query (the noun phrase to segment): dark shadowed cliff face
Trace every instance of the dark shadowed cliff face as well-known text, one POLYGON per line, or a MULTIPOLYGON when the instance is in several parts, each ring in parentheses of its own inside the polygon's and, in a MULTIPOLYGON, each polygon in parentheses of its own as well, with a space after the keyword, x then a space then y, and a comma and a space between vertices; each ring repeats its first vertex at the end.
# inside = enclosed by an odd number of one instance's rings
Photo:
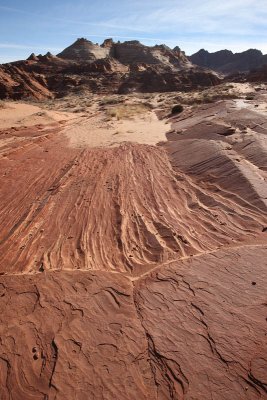
POLYGON ((155 92, 181 90, 190 90, 199 86, 211 86, 221 82, 215 73, 193 65, 178 47, 172 50, 164 45, 158 45, 151 47, 143 45, 137 41, 130 41, 122 43, 115 43, 110 39, 105 40, 101 46, 81 38, 56 56, 49 53, 43 56, 31 54, 27 61, 20 61, 8 64, 0 65, 0 98, 6 98, 19 99, 25 97, 32 97, 39 99, 57 96, 61 97, 73 91, 87 91, 97 93, 109 93, 139 91, 155 92))
POLYGON ((241 74, 240 78, 242 78, 239 80, 245 80, 251 82, 259 82, 259 83, 263 82, 267 82, 267 64, 256 70, 251 71, 249 74, 245 75, 245 76, 241 74))
POLYGON ((248 71, 252 69, 258 68, 267 63, 267 55, 263 55, 261 51, 254 49, 250 49, 246 51, 239 53, 234 53, 228 50, 223 50, 212 53, 210 53, 202 48, 201 50, 189 57, 188 57, 192 63, 198 65, 202 67, 210 68, 216 71, 228 74, 236 72, 243 72, 248 71))

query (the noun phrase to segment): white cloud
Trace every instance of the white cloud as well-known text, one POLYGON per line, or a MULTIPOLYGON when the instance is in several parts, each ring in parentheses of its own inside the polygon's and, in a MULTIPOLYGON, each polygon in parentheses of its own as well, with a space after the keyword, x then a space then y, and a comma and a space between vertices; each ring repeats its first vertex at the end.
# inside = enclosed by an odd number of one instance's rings
POLYGON ((48 50, 46 49, 49 49, 49 51, 53 51, 56 52, 60 51, 60 48, 56 47, 47 46, 43 45, 31 45, 23 44, 5 43, 0 43, 0 48, 5 49, 31 50, 40 49, 38 50, 43 49, 46 53, 48 50))

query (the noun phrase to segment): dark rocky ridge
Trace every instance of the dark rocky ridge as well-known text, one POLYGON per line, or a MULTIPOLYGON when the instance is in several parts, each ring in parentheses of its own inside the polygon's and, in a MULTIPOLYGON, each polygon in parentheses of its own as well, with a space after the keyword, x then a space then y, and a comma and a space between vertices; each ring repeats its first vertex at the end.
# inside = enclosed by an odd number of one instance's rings
POLYGON ((239 72, 246 72, 255 69, 259 68, 267 63, 267 55, 263 55, 262 52, 256 49, 250 49, 246 51, 239 53, 234 53, 228 50, 223 50, 211 53, 206 50, 202 49, 196 53, 189 57, 188 57, 191 62, 202 67, 206 68, 210 68, 218 72, 226 73, 227 74, 239 72))
POLYGON ((26 97, 33 97, 39 99, 51 97, 61 97, 73 91, 88 91, 96 93, 103 93, 152 92, 183 90, 189 90, 204 86, 217 85, 220 81, 216 73, 193 65, 178 46, 172 50, 164 45, 158 45, 151 47, 143 45, 137 41, 129 41, 122 43, 116 43, 111 39, 106 39, 101 46, 93 43, 83 38, 81 38, 56 56, 49 53, 42 55, 31 54, 28 59, 7 64, 0 65, 0 99, 9 98, 18 99, 26 97))
POLYGON ((267 64, 265 65, 264 65, 260 68, 259 69, 250 71, 246 76, 243 76, 243 80, 244 79, 250 82, 259 82, 259 83, 263 82, 267 82, 267 64))

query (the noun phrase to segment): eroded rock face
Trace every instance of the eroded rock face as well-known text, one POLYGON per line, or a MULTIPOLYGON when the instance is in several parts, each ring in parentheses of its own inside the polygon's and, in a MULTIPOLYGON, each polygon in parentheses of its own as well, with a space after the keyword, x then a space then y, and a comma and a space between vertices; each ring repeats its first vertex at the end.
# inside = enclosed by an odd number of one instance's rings
POLYGON ((109 50, 107 48, 94 44, 90 41, 83 38, 81 38, 76 40, 73 44, 65 49, 60 53, 57 56, 60 58, 71 60, 80 61, 85 61, 89 62, 98 59, 106 58, 109 54, 109 50))
POLYGON ((139 41, 127 41, 123 43, 115 43, 111 49, 111 53, 117 60, 123 64, 129 65, 136 64, 159 65, 167 67, 171 69, 179 70, 179 69, 192 67, 190 62, 182 52, 173 51, 166 46, 162 45, 158 45, 151 47, 142 45, 139 41))
POLYGON ((142 63, 150 65, 159 64, 167 67, 179 69, 182 67, 191 67, 192 65, 183 52, 176 49, 172 50, 166 46, 162 45, 151 46, 146 46, 135 40, 115 43, 112 39, 106 39, 101 46, 94 44, 86 39, 83 38, 79 39, 56 56, 60 58, 77 61, 91 62, 97 59, 104 59, 111 56, 121 63, 127 65, 142 63))
POLYGON ((224 101, 187 110, 172 119, 172 129, 168 134, 168 141, 158 146, 129 143, 113 148, 71 148, 60 124, 1 130, 0 165, 1 172, 0 211, 0 398, 4 400, 85 399, 108 400, 115 399, 196 400, 267 399, 266 295, 267 239, 267 174, 266 117, 264 113, 243 108, 235 101, 224 101))
POLYGON ((118 92, 120 93, 143 92, 160 92, 181 91, 179 90, 189 91, 194 88, 198 88, 210 86, 214 86, 220 83, 220 79, 212 73, 208 73, 197 69, 181 71, 177 73, 170 70, 166 72, 159 68, 153 67, 140 68, 140 69, 131 67, 131 71, 119 87, 118 92))
POLYGON ((156 270, 153 274, 137 283, 135 290, 135 296, 138 312, 147 336, 149 349, 157 390, 157 399, 214 399, 227 400, 233 398, 240 399, 256 399, 267 398, 267 377, 266 316, 266 266, 267 246, 259 247, 252 246, 223 251, 197 257, 156 270))
POLYGON ((0 345, 0 399, 86 399, 138 398, 143 399, 228 399, 233 397, 239 399, 266 399, 267 388, 266 373, 267 356, 266 349, 266 271, 267 246, 248 246, 197 257, 156 269, 152 274, 133 283, 128 279, 117 274, 78 271, 41 273, 36 275, 6 276, 0 279, 1 340, 0 345))
POLYGON ((31 97, 40 100, 46 98, 51 98, 54 96, 48 88, 45 76, 34 72, 28 72, 26 71, 18 65, 5 64, 7 65, 0 65, 0 99, 9 98, 15 99, 19 99, 23 97, 31 97))
POLYGON ((132 284, 127 279, 115 274, 111 275, 101 272, 78 272, 71 272, 40 274, 32 276, 9 277, 1 278, 0 289, 1 296, 0 305, 1 319, 0 328, 0 395, 2 400, 13 399, 92 399, 132 398, 149 399, 156 398, 156 390, 147 352, 147 341, 135 309, 132 284), (4 313, 8 310, 8 316, 4 313))
MULTIPOLYGON (((176 118, 173 132, 169 134, 169 141, 162 147, 133 144, 127 144, 114 148, 92 149, 68 148, 66 139, 58 132, 53 135, 41 130, 32 141, 29 131, 26 154, 22 145, 28 132, 23 133, 21 140, 10 141, 3 150, 5 155, 0 162, 1 170, 6 171, 1 188, 1 235, 0 272, 36 272, 42 269, 97 269, 129 273, 135 276, 158 265, 178 258, 216 249, 222 246, 252 240, 262 233, 262 229, 267 225, 267 191, 265 182, 267 160, 266 145, 261 133, 242 133, 224 124, 232 119, 234 124, 238 112, 238 121, 242 123, 241 113, 237 111, 228 112, 233 102, 223 102, 216 105, 209 105, 191 118, 176 118), (23 165, 23 179, 18 181, 17 177, 23 165), (214 122, 204 120, 207 115, 214 115, 214 122), (216 122, 217 113, 222 121, 224 114, 225 122, 216 122), (44 160, 36 164, 36 159, 44 160), (25 194, 25 184, 29 188, 25 194)), ((15 134, 8 130, 4 135, 6 141, 15 134)), ((247 123, 256 123, 257 113, 253 113, 255 120, 248 119, 247 123)), ((244 110, 243 114, 246 121, 248 111, 244 110)))

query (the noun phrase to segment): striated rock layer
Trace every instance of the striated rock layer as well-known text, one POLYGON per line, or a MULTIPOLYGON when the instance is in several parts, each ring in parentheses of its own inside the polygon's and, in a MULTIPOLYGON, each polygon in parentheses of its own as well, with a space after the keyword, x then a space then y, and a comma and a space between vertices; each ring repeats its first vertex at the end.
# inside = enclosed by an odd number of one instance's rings
MULTIPOLYGON (((127 145, 114 149, 70 151, 58 157, 55 143, 45 144, 45 149, 37 140, 33 147, 29 146, 26 154, 6 154, 2 164, 7 172, 3 180, 1 203, 1 216, 2 222, 0 263, 2 272, 33 272, 42 269, 98 269, 113 270, 137 274, 156 265, 184 256, 192 255, 202 251, 212 250, 224 245, 247 240, 249 236, 256 237, 267 224, 266 215, 266 200, 261 199, 257 190, 253 191, 250 180, 243 177, 239 167, 219 149, 212 146, 209 153, 205 154, 206 180, 204 171, 200 182, 181 171, 173 170, 163 150, 144 145, 127 145), (242 187, 236 189, 236 194, 231 193, 231 187, 224 182, 228 174, 232 174, 234 186, 236 179, 244 180, 242 187), (219 164, 222 168, 222 176, 216 177, 213 184, 209 176, 215 174, 219 164), (22 165, 26 180, 17 181, 18 168, 22 165), (33 158, 40 152, 42 161, 33 168, 33 158), (11 162, 13 168, 7 168, 11 162)), ((195 143, 189 143, 193 150, 195 143)))
POLYGON ((147 399, 156 398, 156 390, 147 352, 147 341, 135 308, 131 282, 119 275, 112 275, 102 272, 66 272, 41 274, 32 276, 26 275, 1 278, 0 289, 1 297, 0 308, 1 312, 0 343, 0 391, 1 399, 89 399, 136 398, 147 399), (10 313, 7 320, 4 313, 7 307, 10 313))
POLYGON ((4 400, 53 399, 123 399, 194 400, 267 399, 266 295, 267 225, 267 172, 266 117, 264 112, 248 110, 245 104, 235 101, 224 101, 187 110, 172 119, 172 129, 167 135, 168 141, 156 146, 128 142, 113 148, 72 148, 61 124, 1 130, 0 166, 1 170, 0 213, 0 398, 4 400))
POLYGON ((263 399, 267 397, 266 365, 267 361, 266 336, 266 272, 267 246, 248 246, 188 259, 159 268, 134 284, 120 275, 97 271, 48 272, 35 275, 7 276, 1 278, 0 325, 0 389, 1 399, 97 399, 202 399, 263 399))

